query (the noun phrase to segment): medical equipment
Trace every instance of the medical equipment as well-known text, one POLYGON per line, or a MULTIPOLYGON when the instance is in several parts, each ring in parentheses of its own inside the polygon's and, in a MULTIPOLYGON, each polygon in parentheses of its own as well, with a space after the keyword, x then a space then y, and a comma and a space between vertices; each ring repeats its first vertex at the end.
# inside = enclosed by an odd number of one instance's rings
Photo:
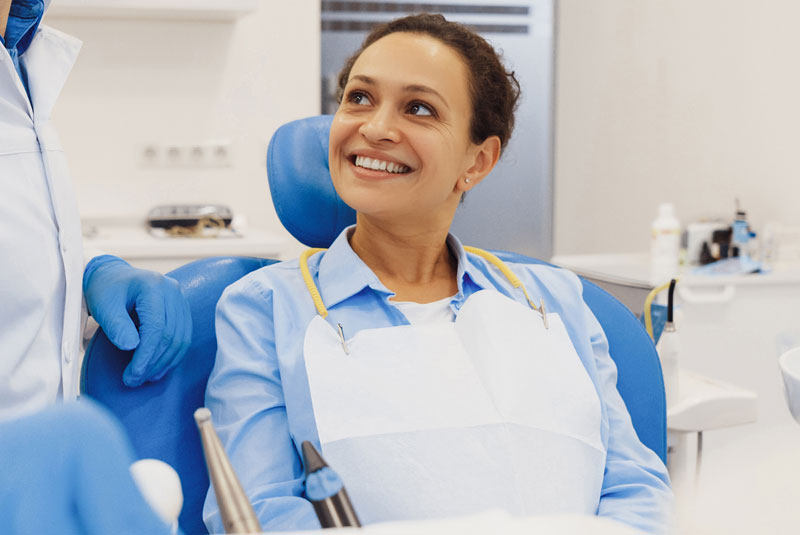
POLYGON ((686 230, 686 263, 690 265, 696 265, 704 263, 703 260, 710 260, 711 256, 711 245, 713 242, 713 236, 715 231, 721 231, 727 229, 728 225, 721 221, 696 221, 688 224, 686 230), (705 249, 705 257, 703 252, 705 249))
POLYGON ((210 204, 188 204, 186 205, 169 205, 157 206, 150 210, 147 216, 148 226, 152 228, 169 229, 175 228, 192 229, 202 223, 212 223, 218 226, 226 227, 230 226, 233 219, 232 209, 224 205, 210 204))
POLYGON ((225 452, 211 421, 211 412, 204 406, 195 411, 194 416, 200 434, 209 475, 215 494, 226 533, 258 533, 262 531, 251 504, 246 496, 225 452))
POLYGON ((732 225, 732 244, 734 248, 734 256, 744 255, 748 254, 746 249, 747 243, 756 235, 751 232, 746 217, 746 213, 742 210, 737 210, 736 217, 732 225))
POLYGON ((321 524, 322 528, 339 527, 361 527, 360 523, 347 493, 340 478, 327 464, 313 445, 307 441, 303 441, 302 446, 306 478, 306 496, 312 504, 321 524))

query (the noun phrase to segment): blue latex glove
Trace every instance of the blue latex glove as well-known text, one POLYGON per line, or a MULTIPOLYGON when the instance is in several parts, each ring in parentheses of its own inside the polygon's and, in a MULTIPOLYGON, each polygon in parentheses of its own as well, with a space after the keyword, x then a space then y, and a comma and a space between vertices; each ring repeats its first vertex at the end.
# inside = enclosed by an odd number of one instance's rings
POLYGON ((169 535, 171 530, 147 504, 128 470, 134 459, 133 450, 121 426, 107 410, 87 400, 82 401, 55 405, 36 413, 13 420, 0 422, 0 533, 8 535, 43 534, 74 535, 169 535))
POLYGON ((134 268, 120 258, 108 254, 92 258, 84 271, 83 288, 88 310, 113 344, 123 350, 135 349, 131 360, 123 374, 123 382, 130 387, 138 386, 147 381, 157 381, 178 364, 191 343, 192 327, 190 308, 177 282, 173 279, 155 272, 134 268), (133 319, 138 319, 138 331, 135 323, 133 319))

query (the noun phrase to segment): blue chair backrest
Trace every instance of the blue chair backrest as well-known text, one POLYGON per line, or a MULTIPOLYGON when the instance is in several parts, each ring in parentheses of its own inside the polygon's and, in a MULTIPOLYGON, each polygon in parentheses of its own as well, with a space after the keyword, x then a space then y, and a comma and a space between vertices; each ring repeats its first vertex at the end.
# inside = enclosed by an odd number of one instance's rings
POLYGON ((81 392, 108 407, 119 419, 127 431, 138 458, 156 458, 168 463, 179 473, 184 496, 184 504, 179 520, 180 528, 187 534, 208 533, 202 521, 202 508, 209 483, 200 441, 193 417, 194 410, 204 405, 205 387, 215 359, 217 346, 215 337, 214 318, 216 304, 224 288, 249 272, 277 261, 252 258, 207 258, 190 263, 170 273, 179 283, 190 304, 193 323, 192 343, 182 363, 159 382, 146 384, 137 388, 128 388, 122 382, 122 373, 133 352, 117 350, 102 331, 98 331, 87 348, 81 372, 81 392))
MULTIPOLYGON (((311 117, 291 122, 280 127, 273 136, 268 151, 267 168, 271 193, 281 222, 300 241, 311 247, 327 247, 342 230, 355 222, 355 212, 344 204, 333 188, 328 167, 328 136, 333 115, 311 117), (301 196, 296 194, 298 184, 302 192, 301 196)), ((618 389, 628 408, 635 429, 641 441, 666 461, 666 404, 660 364, 654 345, 639 322, 629 310, 613 296, 589 281, 582 279, 584 299, 600 322, 608 338, 611 356, 618 368, 618 389)), ((501 259, 533 263, 544 263, 539 260, 513 253, 494 251, 501 259)))

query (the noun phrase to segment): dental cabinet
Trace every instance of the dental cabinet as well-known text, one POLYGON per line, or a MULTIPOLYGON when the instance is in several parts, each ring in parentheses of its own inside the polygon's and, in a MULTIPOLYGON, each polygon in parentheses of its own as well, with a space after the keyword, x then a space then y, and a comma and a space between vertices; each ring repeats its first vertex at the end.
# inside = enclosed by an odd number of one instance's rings
MULTIPOLYGON (((796 509, 800 499, 800 429, 792 418, 786 405, 777 358, 789 348, 800 346, 800 262, 787 262, 775 265, 770 273, 729 276, 700 276, 684 273, 676 287, 676 323, 680 346, 679 367, 695 379, 700 376, 734 389, 736 394, 726 407, 713 406, 704 417, 732 422, 745 420, 750 406, 743 391, 756 394, 755 422, 716 429, 707 427, 702 439, 702 461, 691 483, 676 491, 679 507, 683 504, 682 523, 689 533, 794 533, 800 521, 796 509), (739 407, 739 418, 727 411, 733 406, 739 407)), ((561 255, 550 260, 590 279, 617 295, 637 314, 642 311, 644 298, 652 287, 649 281, 649 254, 609 254, 605 255, 561 255)), ((672 436, 676 426, 686 426, 685 414, 676 421, 673 408, 667 416, 672 436)), ((687 386, 681 382, 681 399, 687 386)))
POLYGON ((217 256, 244 256, 261 258, 286 259, 293 254, 291 241, 283 235, 274 234, 262 229, 248 228, 234 235, 230 234, 215 238, 161 237, 155 236, 148 231, 144 221, 113 219, 83 220, 83 242, 86 259, 98 254, 112 254, 120 257, 136 267, 166 273, 196 259, 217 256))

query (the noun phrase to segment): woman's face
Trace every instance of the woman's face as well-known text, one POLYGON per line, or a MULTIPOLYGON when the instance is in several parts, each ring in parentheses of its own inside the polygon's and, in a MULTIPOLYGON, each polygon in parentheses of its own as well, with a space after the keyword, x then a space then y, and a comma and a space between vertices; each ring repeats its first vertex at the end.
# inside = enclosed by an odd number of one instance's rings
POLYGON ((329 155, 330 169, 335 188, 344 201, 360 213, 382 217, 409 216, 425 219, 432 217, 452 217, 462 193, 475 184, 465 184, 463 180, 473 166, 478 147, 471 142, 469 134, 471 107, 466 67, 458 53, 437 39, 424 35, 408 33, 394 33, 380 39, 364 50, 353 66, 342 99, 331 126, 329 155))

